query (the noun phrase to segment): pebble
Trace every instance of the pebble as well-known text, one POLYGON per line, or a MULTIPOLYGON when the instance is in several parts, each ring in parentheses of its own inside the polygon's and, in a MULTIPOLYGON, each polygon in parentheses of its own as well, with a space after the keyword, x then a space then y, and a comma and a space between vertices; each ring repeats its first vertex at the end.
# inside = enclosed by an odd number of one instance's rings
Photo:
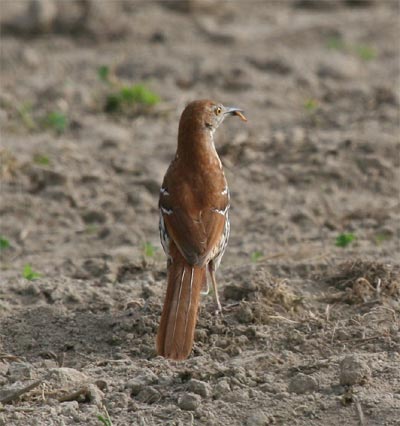
POLYGON ((192 411, 196 410, 196 408, 200 406, 201 400, 200 396, 196 394, 190 393, 184 393, 179 397, 178 402, 178 406, 183 410, 192 411))
POLYGON ((35 373, 34 369, 31 364, 24 362, 14 362, 10 364, 8 371, 9 378, 12 383, 18 381, 20 381, 34 379, 38 376, 35 373))
POLYGON ((207 383, 199 380, 193 379, 188 382, 188 390, 191 392, 201 396, 205 398, 209 398, 211 394, 211 386, 207 383))
POLYGON ((298 373, 290 380, 288 388, 289 392, 300 394, 304 394, 304 393, 317 391, 319 387, 318 382, 314 377, 302 373, 298 373))
POLYGON ((156 375, 150 370, 148 369, 144 369, 138 376, 133 379, 130 380, 126 383, 125 388, 130 390, 131 394, 134 396, 138 395, 140 391, 141 391, 148 385, 152 384, 157 383, 158 379, 156 375))
POLYGON ((50 369, 45 379, 54 383, 60 387, 73 384, 79 384, 84 383, 89 381, 89 378, 83 373, 75 369, 64 367, 60 368, 56 368, 50 369))
POLYGON ((269 419, 261 410, 257 410, 246 418, 245 425, 248 426, 264 426, 269 424, 269 419))
POLYGON ((220 397, 228 392, 232 391, 231 390, 230 385, 226 379, 222 379, 215 385, 214 392, 214 393, 216 397, 220 397))
POLYGON ((68 417, 73 417, 77 416, 79 408, 79 403, 76 401, 67 401, 69 402, 65 402, 61 403, 60 408, 60 413, 65 416, 68 417))
POLYGON ((340 385, 347 385, 364 384, 368 379, 371 375, 371 371, 367 364, 363 361, 356 355, 348 355, 341 361, 340 366, 340 385))
POLYGON ((153 387, 152 386, 148 386, 144 388, 137 394, 136 399, 141 402, 148 404, 152 404, 160 400, 161 399, 161 395, 159 391, 153 387))
POLYGON ((237 311, 236 316, 239 322, 244 324, 253 322, 254 317, 253 312, 250 305, 247 303, 242 303, 237 311))
POLYGON ((90 402, 100 408, 103 404, 104 394, 97 386, 93 384, 89 384, 87 388, 88 390, 88 394, 90 402))

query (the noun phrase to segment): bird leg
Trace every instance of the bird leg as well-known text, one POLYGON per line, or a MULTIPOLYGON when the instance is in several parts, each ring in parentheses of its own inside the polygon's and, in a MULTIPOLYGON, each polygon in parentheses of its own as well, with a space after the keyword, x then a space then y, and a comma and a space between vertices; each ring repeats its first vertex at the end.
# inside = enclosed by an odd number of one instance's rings
POLYGON ((206 283, 205 281, 206 286, 206 290, 201 291, 201 294, 204 295, 208 295, 210 290, 209 284, 207 278, 206 279, 206 283))
POLYGON ((209 271, 211 278, 214 292, 214 296, 216 301, 217 307, 216 314, 221 314, 222 312, 222 307, 220 302, 218 293, 217 284, 215 276, 215 271, 212 267, 210 264, 209 271))

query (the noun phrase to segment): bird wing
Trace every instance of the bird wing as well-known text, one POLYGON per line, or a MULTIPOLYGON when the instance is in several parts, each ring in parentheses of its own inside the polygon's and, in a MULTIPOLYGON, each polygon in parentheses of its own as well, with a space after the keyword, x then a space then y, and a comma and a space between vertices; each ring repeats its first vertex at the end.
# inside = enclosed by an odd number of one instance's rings
POLYGON ((184 191, 177 191, 175 194, 167 192, 168 196, 161 192, 159 206, 168 235, 173 241, 189 264, 193 265, 202 266, 210 260, 213 256, 213 251, 220 241, 224 230, 226 218, 226 213, 229 207, 228 197, 223 197, 216 202, 211 201, 209 206, 206 206, 200 209, 194 207, 189 195, 185 197, 184 191))

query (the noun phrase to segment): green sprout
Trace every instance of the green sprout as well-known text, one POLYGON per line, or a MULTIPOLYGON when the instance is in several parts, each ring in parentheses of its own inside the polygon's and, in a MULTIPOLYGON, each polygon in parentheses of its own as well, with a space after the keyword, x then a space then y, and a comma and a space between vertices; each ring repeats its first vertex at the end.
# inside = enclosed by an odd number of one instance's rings
POLYGON ((358 56, 365 61, 370 61, 376 58, 376 53, 375 49, 365 45, 357 45, 359 46, 355 46, 354 49, 358 56))
POLYGON ((156 252, 156 248, 154 247, 152 243, 148 242, 146 242, 145 244, 144 242, 143 250, 145 257, 149 257, 152 258, 154 257, 156 252))
POLYGON ((44 122, 45 126, 46 126, 53 129, 54 130, 58 133, 63 133, 66 129, 68 125, 68 119, 65 114, 58 112, 51 112, 45 117, 44 122))
POLYGON ((10 246, 9 239, 8 241, 5 237, 1 236, 0 237, 0 251, 3 250, 8 249, 10 246))
POLYGON ((33 270, 31 266, 32 265, 27 264, 24 266, 23 273, 23 277, 28 280, 31 281, 41 277, 41 274, 38 273, 34 271, 33 270))
POLYGON ((50 160, 48 156, 40 154, 35 154, 33 158, 33 160, 36 164, 44 166, 48 166, 50 164, 50 160))
POLYGON ((106 100, 105 109, 106 112, 114 112, 119 110, 124 107, 133 106, 139 104, 145 106, 153 106, 157 104, 160 100, 159 96, 155 93, 142 84, 138 84, 136 85, 128 86, 124 86, 120 88, 117 92, 109 94, 106 100))
POLYGON ((318 106, 318 102, 316 99, 310 98, 311 99, 307 99, 304 104, 305 109, 309 112, 311 112, 315 111, 318 106))
POLYGON ((103 416, 100 413, 97 417, 100 422, 105 426, 112 426, 112 422, 111 422, 110 418, 107 418, 103 416))
POLYGON ((354 45, 348 44, 340 37, 332 37, 327 40, 326 44, 327 48, 344 52, 355 54, 360 58, 365 61, 370 61, 376 58, 377 54, 376 50, 370 46, 364 45, 354 45))
POLYGON ((346 50, 346 45, 345 43, 341 37, 330 37, 327 41, 326 45, 329 49, 338 50, 342 50, 340 51, 346 50))
POLYGON ((97 71, 99 79, 107 83, 109 82, 110 70, 108 66, 104 65, 103 65, 99 67, 97 71))
POLYGON ((120 92, 123 100, 128 103, 138 103, 150 106, 157 104, 160 100, 159 96, 141 84, 140 84, 129 87, 123 87, 120 92))
POLYGON ((340 247, 345 248, 355 240, 356 240, 356 236, 354 234, 350 233, 343 233, 338 235, 335 241, 335 245, 338 247, 340 247))
POLYGON ((253 263, 257 263, 258 261, 262 259, 263 255, 263 252, 256 250, 257 251, 253 251, 250 255, 250 258, 253 263))

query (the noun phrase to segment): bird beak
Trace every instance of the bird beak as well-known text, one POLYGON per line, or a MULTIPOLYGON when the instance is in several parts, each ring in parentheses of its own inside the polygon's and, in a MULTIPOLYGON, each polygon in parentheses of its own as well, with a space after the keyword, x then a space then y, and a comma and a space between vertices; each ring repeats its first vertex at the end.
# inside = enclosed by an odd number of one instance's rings
POLYGON ((241 109, 234 107, 226 107, 224 114, 229 115, 234 115, 239 116, 241 120, 246 122, 247 120, 247 119, 243 114, 244 111, 241 109))

